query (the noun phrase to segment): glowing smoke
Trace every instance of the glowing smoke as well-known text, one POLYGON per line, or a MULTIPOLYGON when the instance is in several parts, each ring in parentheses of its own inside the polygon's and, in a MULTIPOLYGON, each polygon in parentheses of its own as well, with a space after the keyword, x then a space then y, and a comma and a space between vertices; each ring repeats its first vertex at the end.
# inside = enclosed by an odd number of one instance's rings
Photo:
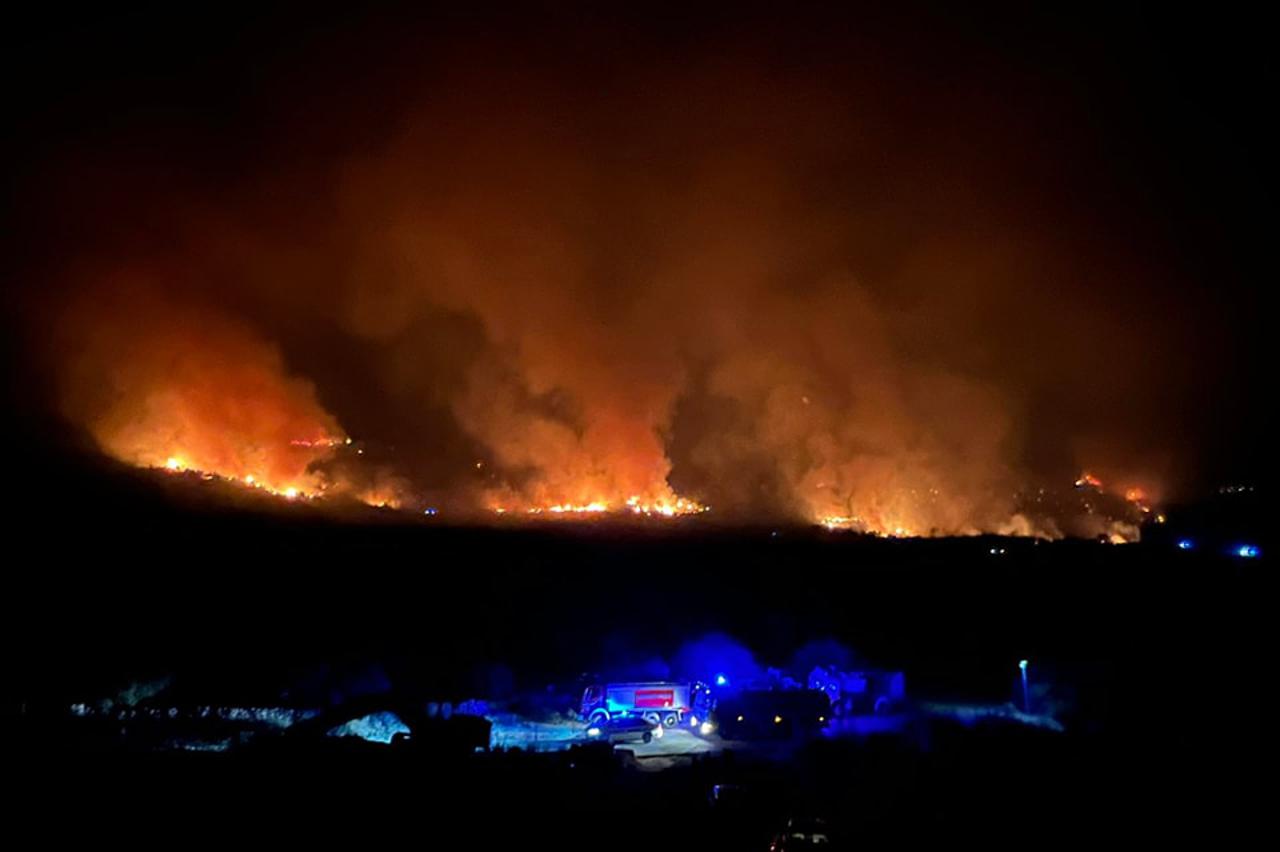
MULTIPOLYGON (((75 285, 57 292, 71 344, 59 353, 67 414, 90 431, 107 453, 156 468, 175 457, 186 467, 312 492, 326 485, 316 469, 346 432, 316 400, 315 381, 345 424, 361 417, 360 437, 397 434, 394 469, 355 489, 370 502, 396 505, 408 489, 447 494, 477 512, 575 506, 669 505, 690 497, 726 518, 787 518, 892 534, 1052 533, 1052 525, 1021 515, 1015 494, 1028 483, 1026 387, 1066 394, 1061 365, 1017 358, 1024 337, 1062 350, 1085 308, 1064 297, 1047 313, 1021 270, 1071 270, 1067 253, 1000 212, 1006 178, 962 150, 930 158, 929 116, 899 115, 876 100, 873 82, 825 80, 820 69, 771 70, 749 51, 715 62, 660 64, 583 89, 581 76, 471 45, 434 54, 396 90, 394 132, 362 131, 345 152, 253 174, 241 189, 195 205, 168 185, 126 188, 172 218, 170 242, 114 245, 102 268, 138 263, 183 271, 165 285, 176 295, 75 285), (363 368, 333 368, 333 348, 367 357, 363 368)), ((1125 385, 1123 362, 1101 345, 1070 368, 1090 388, 1125 385)), ((325 112, 363 109, 362 97, 325 103, 325 112)), ((1038 443, 1072 444, 1066 425, 1038 443)), ((128 196, 108 180, 100 192, 111 200, 128 196)), ((1108 318, 1089 314, 1104 341, 1108 318)))
POLYGON ((319 493, 327 485, 315 469, 345 437, 334 418, 318 404, 312 384, 287 373, 278 350, 242 324, 208 307, 179 304, 145 286, 95 288, 65 314, 59 337, 68 357, 63 374, 65 412, 78 422, 83 423, 105 452, 131 464, 174 471, 197 471, 239 481, 289 497, 319 493))

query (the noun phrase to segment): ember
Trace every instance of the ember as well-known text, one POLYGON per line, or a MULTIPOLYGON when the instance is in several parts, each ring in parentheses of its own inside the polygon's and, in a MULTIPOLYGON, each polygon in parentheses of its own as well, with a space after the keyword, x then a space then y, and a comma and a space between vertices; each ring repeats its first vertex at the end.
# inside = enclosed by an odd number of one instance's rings
POLYGON ((1079 478, 1075 481, 1075 487, 1082 488, 1086 487, 1101 490, 1104 486, 1099 478, 1086 471, 1081 474, 1079 478))

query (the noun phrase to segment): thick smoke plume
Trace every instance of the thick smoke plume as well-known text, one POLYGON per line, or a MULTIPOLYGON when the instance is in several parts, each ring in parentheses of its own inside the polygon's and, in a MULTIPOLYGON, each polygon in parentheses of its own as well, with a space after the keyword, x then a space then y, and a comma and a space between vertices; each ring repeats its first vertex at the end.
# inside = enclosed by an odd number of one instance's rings
POLYGON ((192 470, 227 478, 289 496, 317 494, 327 486, 314 466, 328 457, 344 436, 335 419, 318 404, 311 382, 288 374, 277 348, 254 334, 250 328, 210 307, 176 303, 150 286, 95 287, 65 313, 59 335, 64 353, 65 413, 86 427, 104 452, 135 465, 171 470, 192 470))
MULTIPOLYGON (((84 255, 77 285, 57 292, 69 345, 56 353, 65 412, 115 457, 154 467, 176 457, 192 467, 311 491, 322 487, 315 468, 349 432, 397 471, 396 492, 461 512, 521 512, 557 506, 671 506, 686 497, 729 519, 792 518, 902 535, 1045 531, 1022 514, 1018 496, 1046 470, 1055 476, 1090 465, 1068 423, 1095 400, 1116 418, 1143 368, 1109 330, 1135 321, 1053 285, 1076 278, 1072 248, 1021 215, 1040 166, 1022 155, 1016 126, 1007 142, 987 138, 1001 111, 972 91, 968 102, 869 67, 775 62, 766 49, 746 46, 716 58, 650 57, 637 65, 590 54, 564 66, 508 45, 416 52, 392 80, 356 78, 325 99, 292 77, 262 96, 271 107, 290 105, 271 132, 286 152, 239 160, 229 188, 149 178, 127 186, 139 217, 164 221, 164 243, 131 239, 84 255), (172 271, 164 292, 102 284, 135 262, 172 271), (321 128, 332 134, 312 156, 293 157, 321 128), (1094 345, 1069 351, 1085 316, 1094 345)), ((98 174, 97 198, 123 198, 125 187, 98 174)))

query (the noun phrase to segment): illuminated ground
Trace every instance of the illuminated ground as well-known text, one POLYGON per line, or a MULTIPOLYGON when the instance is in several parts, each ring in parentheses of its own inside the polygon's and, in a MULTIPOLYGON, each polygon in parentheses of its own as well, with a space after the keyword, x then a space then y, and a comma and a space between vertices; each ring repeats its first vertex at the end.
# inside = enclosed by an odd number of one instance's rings
MULTIPOLYGON (((589 742, 582 722, 569 720, 550 722, 537 722, 505 714, 489 716, 493 725, 491 741, 492 748, 516 748, 541 752, 566 750, 572 746, 589 742)), ((640 742, 619 744, 619 748, 631 749, 637 759, 663 758, 719 752, 727 745, 716 736, 702 738, 684 729, 664 729, 663 735, 646 744, 640 742)))

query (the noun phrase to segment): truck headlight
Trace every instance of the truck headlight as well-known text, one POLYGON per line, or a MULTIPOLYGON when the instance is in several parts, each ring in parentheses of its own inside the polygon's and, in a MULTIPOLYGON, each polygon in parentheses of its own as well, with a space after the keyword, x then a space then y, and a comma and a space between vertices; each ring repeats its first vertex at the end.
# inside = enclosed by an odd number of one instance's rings
POLYGON ((699 729, 702 735, 708 735, 714 731, 714 725, 709 721, 707 721, 702 723, 699 729))

